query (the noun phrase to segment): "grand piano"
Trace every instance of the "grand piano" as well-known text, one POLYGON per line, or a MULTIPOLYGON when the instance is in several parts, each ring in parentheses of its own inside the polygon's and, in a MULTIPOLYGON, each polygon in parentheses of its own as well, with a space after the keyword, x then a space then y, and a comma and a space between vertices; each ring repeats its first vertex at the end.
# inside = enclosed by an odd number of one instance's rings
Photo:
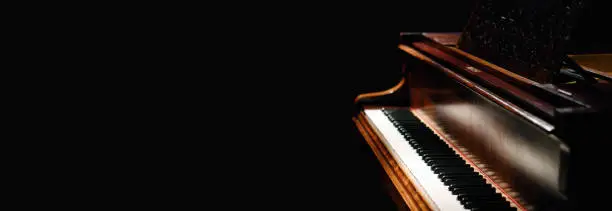
POLYGON ((610 146, 611 136, 606 132, 612 120, 612 55, 608 49, 572 50, 570 36, 578 22, 576 16, 588 6, 581 1, 547 1, 552 9, 542 12, 542 5, 525 1, 482 0, 478 4, 463 32, 453 33, 436 33, 412 32, 400 33, 399 45, 403 75, 396 85, 386 90, 359 95, 355 100, 361 111, 352 119, 389 177, 392 195, 400 210, 589 210, 584 202, 596 200, 592 190, 599 180, 593 178, 593 169, 589 164, 600 160, 610 146))

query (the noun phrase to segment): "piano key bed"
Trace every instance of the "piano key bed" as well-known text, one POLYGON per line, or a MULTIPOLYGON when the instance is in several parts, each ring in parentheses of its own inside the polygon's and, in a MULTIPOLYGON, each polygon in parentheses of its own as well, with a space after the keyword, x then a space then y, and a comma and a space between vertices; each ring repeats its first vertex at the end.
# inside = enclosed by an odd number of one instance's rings
MULTIPOLYGON (((516 198, 503 189, 495 180, 485 173, 489 173, 478 167, 479 163, 471 158, 466 152, 462 152, 461 147, 455 145, 448 140, 431 125, 427 125, 426 116, 420 115, 421 111, 404 108, 372 108, 364 110, 359 123, 360 130, 364 130, 366 123, 371 126, 371 132, 376 134, 382 145, 374 146, 370 139, 369 144, 373 147, 383 148, 393 160, 393 165, 386 164, 389 168, 386 173, 398 172, 401 168, 401 173, 407 177, 410 183, 407 189, 415 190, 399 190, 406 192, 413 192, 403 194, 419 195, 407 200, 411 210, 529 210, 518 203, 516 198)), ((401 184, 401 181, 394 181, 395 185, 401 184)), ((379 151, 378 157, 382 156, 379 151)))

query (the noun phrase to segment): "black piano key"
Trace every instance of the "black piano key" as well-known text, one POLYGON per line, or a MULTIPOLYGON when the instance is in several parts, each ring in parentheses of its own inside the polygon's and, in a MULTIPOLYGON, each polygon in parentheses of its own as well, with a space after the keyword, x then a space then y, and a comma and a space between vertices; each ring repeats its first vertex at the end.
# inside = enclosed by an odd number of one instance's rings
POLYGON ((456 154, 444 153, 430 153, 422 156, 422 159, 427 162, 432 161, 444 162, 445 161, 455 162, 459 162, 462 160, 458 159, 456 154))
POLYGON ((490 210, 499 208, 510 207, 510 203, 505 201, 504 202, 498 201, 467 201, 463 203, 464 207, 469 209, 472 208, 487 208, 490 210))
MULTIPOLYGON (((416 125, 418 124, 414 122, 398 121, 394 121, 393 123, 397 125, 399 125, 403 128, 412 132, 416 132, 421 131, 422 126, 416 125)), ((422 134, 424 134, 423 132, 422 134)))
POLYGON ((450 191, 451 188, 455 189, 453 188, 471 187, 490 187, 490 185, 485 183, 485 184, 478 182, 471 182, 458 181, 454 182, 449 182, 448 187, 450 191))
POLYGON ((476 197, 474 196, 487 197, 495 197, 496 195, 497 194, 489 191, 490 190, 482 189, 464 189, 454 188, 449 191, 454 195, 459 196, 471 196, 476 197))
POLYGON ((453 174, 455 175, 448 174, 443 175, 445 176, 439 176, 442 178, 440 178, 443 182, 447 180, 449 180, 449 182, 457 182, 462 181, 471 182, 486 183, 486 180, 480 176, 474 177, 470 175, 459 175, 453 174))
POLYGON ((437 135, 427 132, 422 131, 425 129, 420 128, 408 127, 410 126, 403 125, 404 127, 405 128, 411 133, 421 137, 422 138, 424 138, 428 140, 435 140, 439 138, 437 135))
POLYGON ((503 202, 505 201, 502 196, 496 195, 490 195, 482 196, 484 195, 478 196, 466 195, 462 195, 457 197, 459 201, 463 202, 472 201, 494 201, 503 202))
POLYGON ((431 160, 428 162, 425 163, 432 167, 459 167, 470 168, 468 165, 459 161, 452 160, 450 160, 454 162, 442 162, 438 160, 431 160))
POLYGON ((452 173, 446 172, 441 172, 439 177, 441 180, 443 177, 455 179, 463 179, 473 177, 475 178, 480 176, 479 175, 470 173, 471 172, 459 172, 461 173, 453 172, 452 173))
MULTIPOLYGON (((433 168, 431 169, 435 171, 437 169, 443 171, 447 173, 464 172, 472 172, 476 173, 472 168, 467 165, 468 164, 462 163, 464 164, 452 165, 440 165, 439 167, 433 168)), ((451 161, 456 161, 453 159, 448 159, 451 161)), ((443 161, 439 161, 437 162, 441 162, 443 161)))
POLYGON ((464 174, 478 176, 478 175, 473 169, 465 167, 464 168, 460 167, 453 167, 440 166, 436 167, 432 167, 432 171, 433 169, 434 173, 447 174, 464 174))
POLYGON ((439 160, 439 161, 446 160, 457 160, 456 156, 453 154, 427 154, 429 155, 425 155, 421 158, 426 162, 432 160, 430 161, 439 160))
POLYGON ((431 162, 426 164, 432 168, 433 169, 438 169, 442 168, 442 171, 444 171, 443 167, 444 168, 460 167, 463 168, 470 168, 467 166, 464 165, 466 164, 459 164, 459 165, 451 163, 437 163, 431 162))
POLYGON ((394 122, 393 124, 399 127, 403 128, 408 131, 415 134, 421 135, 422 137, 429 138, 438 138, 438 136, 432 133, 430 132, 432 131, 425 131, 430 129, 425 127, 419 126, 415 126, 414 123, 400 122, 394 122))
POLYGON ((433 159, 445 159, 442 157, 446 157, 448 159, 457 159, 455 154, 445 153, 432 152, 428 153, 429 152, 416 152, 425 160, 426 158, 433 159))
POLYGON ((439 174, 439 178, 443 180, 446 179, 454 179, 459 180, 469 178, 482 178, 484 183, 484 179, 478 175, 476 176, 473 174, 449 174, 445 173, 440 175, 439 174))
POLYGON ((448 163, 436 161, 433 161, 429 160, 431 161, 427 161, 424 163, 433 168, 450 167, 461 167, 461 164, 452 163, 448 163))
POLYGON ((450 188, 452 193, 456 195, 459 194, 470 195, 474 194, 475 195, 479 194, 480 195, 486 195, 488 194, 493 196, 497 194, 493 188, 491 187, 458 187, 454 188, 450 188))
POLYGON ((467 174, 476 176, 476 174, 471 174, 474 173, 472 169, 466 168, 457 167, 453 166, 437 166, 435 167, 431 166, 431 168, 434 173, 441 174, 467 174))
POLYGON ((414 149, 418 152, 427 153, 431 153, 442 154, 440 153, 455 155, 456 153, 448 148, 446 149, 445 149, 441 147, 433 147, 417 143, 418 147, 419 145, 418 149, 414 149))
POLYGON ((458 201, 466 208, 484 208, 503 207, 510 207, 510 203, 501 199, 497 198, 490 199, 488 198, 474 198, 467 200, 463 199, 458 201))
POLYGON ((446 157, 454 159, 457 159, 457 155, 449 152, 432 152, 420 151, 422 152, 417 151, 418 154, 422 154, 423 158, 430 157, 446 157))
POLYGON ((469 165, 462 160, 454 159, 431 159, 429 160, 424 162, 434 165, 445 166, 451 166, 464 167, 469 168, 469 165))
MULTIPOLYGON (((431 166, 434 164, 441 164, 441 165, 446 162, 443 161, 451 161, 455 162, 457 160, 455 159, 454 159, 450 156, 429 156, 423 158, 423 161, 430 166, 431 166)), ((460 167, 459 165, 456 166, 460 167)), ((457 163, 459 163, 458 161, 457 163)))
POLYGON ((486 187, 480 186, 475 187, 473 186, 467 186, 463 187, 451 187, 448 189, 452 189, 459 193, 457 196, 458 199, 463 200, 482 200, 486 199, 491 200, 504 200, 504 199, 500 193, 495 192, 495 190, 490 190, 491 186, 486 187))
POLYGON ((417 131, 414 131, 407 129, 407 133, 408 132, 415 137, 419 139, 419 141, 426 142, 439 142, 439 137, 436 136, 438 135, 427 134, 423 134, 417 131))
POLYGON ((480 175, 464 160, 443 140, 434 133, 418 119, 408 109, 384 109, 383 111, 393 124, 406 140, 410 146, 414 148, 417 153, 448 188, 453 194, 457 195, 459 202, 467 208, 475 210, 504 210, 511 209, 510 204, 489 184, 487 184, 485 179, 480 175))
POLYGON ((386 111, 388 112, 382 111, 386 113, 388 117, 394 120, 411 121, 420 121, 408 110, 398 110, 394 111, 386 111))
POLYGON ((482 187, 482 188, 491 187, 488 184, 479 182, 474 182, 456 181, 446 181, 448 182, 444 182, 447 186, 449 190, 467 188, 471 188, 482 187))
POLYGON ((489 185, 487 184, 486 184, 484 179, 474 178, 468 177, 464 177, 466 178, 456 179, 458 178, 453 178, 447 179, 449 178, 443 179, 442 178, 442 182, 448 186, 452 184, 472 184, 489 185))
POLYGON ((489 211, 493 210, 498 211, 514 211, 518 210, 516 208, 508 207, 486 207, 484 208, 472 208, 469 210, 474 211, 489 211))
POLYGON ((490 197, 497 196, 502 197, 499 193, 487 191, 488 190, 483 191, 471 190, 467 189, 463 189, 459 190, 455 188, 454 190, 458 193, 454 194, 457 195, 459 197, 463 196, 464 197, 485 197, 490 197))
MULTIPOLYGON (((419 141, 417 140, 416 142, 423 145, 433 149, 437 149, 449 151, 453 151, 451 147, 450 147, 445 143, 441 141, 435 141, 437 142, 431 141, 425 141, 421 140, 419 141)), ((420 137, 416 136, 414 137, 417 139, 420 137)))
POLYGON ((447 153, 456 154, 450 147, 443 145, 437 145, 422 143, 420 143, 416 142, 421 146, 419 150, 426 151, 442 152, 447 153))
POLYGON ((466 208, 472 211, 504 211, 511 210, 516 211, 516 209, 512 209, 508 207, 500 206, 489 206, 485 207, 480 207, 466 208))
POLYGON ((418 143, 428 146, 433 147, 439 147, 444 149, 449 148, 447 149, 452 150, 445 142, 441 141, 431 141, 433 140, 423 141, 425 140, 421 137, 417 137, 419 136, 412 134, 415 138, 418 143))
POLYGON ((395 123, 400 126, 397 127, 402 128, 411 133, 418 133, 419 129, 419 127, 414 124, 416 123, 411 123, 398 121, 398 122, 395 123))
POLYGON ((438 164, 437 166, 449 167, 453 167, 453 169, 449 169, 454 171, 454 168, 458 169, 469 169, 473 171, 471 167, 466 163, 462 160, 454 158, 450 156, 447 157, 443 156, 434 156, 430 157, 424 158, 425 163, 438 164))
POLYGON ((493 196, 481 196, 465 197, 465 195, 462 195, 462 197, 457 197, 460 203, 464 205, 469 204, 473 206, 483 205, 498 204, 506 206, 510 206, 510 203, 503 198, 503 197, 495 195, 493 196))
MULTIPOLYGON (((448 163, 442 162, 446 160, 453 161, 455 161, 455 159, 450 159, 450 157, 429 157, 423 159, 425 163, 429 166, 433 167, 435 163, 436 164, 438 164, 435 166, 449 166, 449 167, 454 163, 448 163)), ((460 165, 456 165, 456 167, 461 167, 460 165)))
POLYGON ((454 155, 455 153, 453 151, 442 149, 434 149, 428 148, 425 146, 421 147, 420 146, 417 150, 416 148, 417 153, 424 153, 431 154, 435 153, 438 154, 442 153, 454 155))

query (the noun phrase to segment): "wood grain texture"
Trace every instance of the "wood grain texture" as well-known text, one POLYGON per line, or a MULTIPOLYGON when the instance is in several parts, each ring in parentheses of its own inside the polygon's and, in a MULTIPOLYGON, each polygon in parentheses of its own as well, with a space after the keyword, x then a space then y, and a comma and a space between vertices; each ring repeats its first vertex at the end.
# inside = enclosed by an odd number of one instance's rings
POLYGON ((384 145, 378 136, 369 125, 363 112, 353 119, 358 129, 372 150, 379 161, 403 200, 404 203, 397 204, 400 208, 406 205, 412 210, 417 211, 433 210, 431 205, 428 204, 422 196, 423 193, 420 193, 414 186, 414 182, 409 179, 401 169, 398 164, 384 145))
POLYGON ((461 55, 478 62, 479 63, 486 66, 487 67, 500 72, 512 78, 525 84, 531 85, 535 85, 538 83, 536 82, 506 69, 491 63, 485 60, 473 55, 454 47, 447 48, 461 55))

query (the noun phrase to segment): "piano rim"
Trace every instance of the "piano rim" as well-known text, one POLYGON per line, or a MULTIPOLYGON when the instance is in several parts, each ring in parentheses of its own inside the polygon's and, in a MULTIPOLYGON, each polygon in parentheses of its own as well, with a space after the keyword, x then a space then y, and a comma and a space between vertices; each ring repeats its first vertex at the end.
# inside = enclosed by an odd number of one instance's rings
POLYGON ((406 205, 412 210, 435 210, 431 204, 423 197, 423 193, 418 190, 411 178, 406 175, 402 170, 386 147, 384 145, 370 124, 369 125, 363 110, 357 116, 352 118, 357 128, 368 144, 391 181, 406 205))

